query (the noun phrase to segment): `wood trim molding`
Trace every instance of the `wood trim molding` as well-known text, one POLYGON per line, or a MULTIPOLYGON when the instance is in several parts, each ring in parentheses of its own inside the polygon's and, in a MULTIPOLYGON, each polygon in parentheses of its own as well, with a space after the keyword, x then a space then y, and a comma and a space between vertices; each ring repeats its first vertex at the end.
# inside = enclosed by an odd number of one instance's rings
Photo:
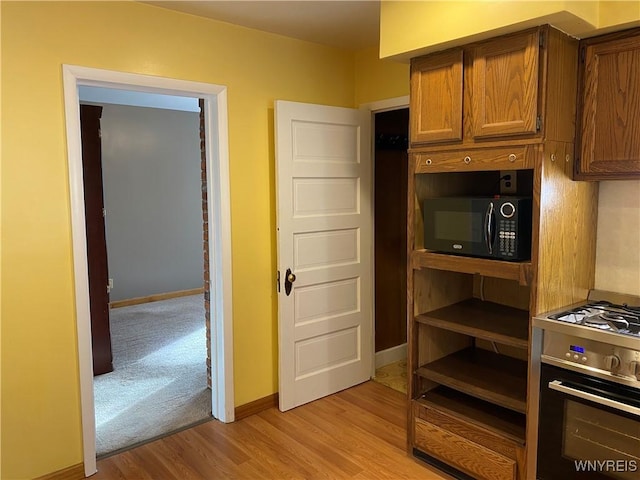
POLYGON ((278 407, 279 403, 279 396, 277 392, 273 394, 256 400, 240 406, 236 407, 234 413, 235 421, 237 421, 250 416, 256 414, 273 407, 278 407))
POLYGON ((83 462, 78 464, 74 465, 36 478, 36 480, 80 480, 85 478, 85 471, 83 462))
POLYGON ((110 302, 110 309, 141 304, 154 302, 158 301, 204 293, 204 287, 200 287, 200 288, 170 292, 150 295, 148 296, 140 297, 110 302))

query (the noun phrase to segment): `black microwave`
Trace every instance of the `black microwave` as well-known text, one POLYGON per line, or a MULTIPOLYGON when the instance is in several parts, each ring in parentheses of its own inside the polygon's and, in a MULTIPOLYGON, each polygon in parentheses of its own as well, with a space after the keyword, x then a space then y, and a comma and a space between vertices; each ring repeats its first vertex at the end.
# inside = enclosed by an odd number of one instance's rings
POLYGON ((426 249, 442 252, 507 260, 528 260, 531 254, 532 216, 532 197, 495 196, 493 197, 443 197, 426 199, 423 204, 424 224, 424 245, 426 249))

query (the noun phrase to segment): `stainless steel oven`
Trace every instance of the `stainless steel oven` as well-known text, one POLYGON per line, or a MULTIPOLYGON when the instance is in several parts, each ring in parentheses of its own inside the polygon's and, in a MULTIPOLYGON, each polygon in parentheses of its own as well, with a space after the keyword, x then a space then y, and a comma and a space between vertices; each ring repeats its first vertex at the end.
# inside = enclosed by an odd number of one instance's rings
POLYGON ((543 363, 541 371, 540 412, 539 414, 537 477, 542 480, 557 480, 585 478, 637 480, 640 476, 640 397, 636 389, 543 363))
POLYGON ((534 327, 543 329, 538 422, 537 480, 606 479, 636 480, 640 478, 640 309, 626 305, 616 305, 605 302, 594 302, 579 307, 534 318, 534 327))

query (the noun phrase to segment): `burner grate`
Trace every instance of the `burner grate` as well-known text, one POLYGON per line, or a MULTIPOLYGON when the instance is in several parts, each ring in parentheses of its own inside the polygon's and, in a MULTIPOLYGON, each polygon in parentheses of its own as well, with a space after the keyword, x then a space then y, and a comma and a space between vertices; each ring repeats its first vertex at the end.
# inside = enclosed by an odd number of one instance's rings
POLYGON ((550 316, 549 318, 569 323, 631 336, 640 336, 640 308, 623 305, 617 305, 602 301, 600 302, 591 303, 550 316))

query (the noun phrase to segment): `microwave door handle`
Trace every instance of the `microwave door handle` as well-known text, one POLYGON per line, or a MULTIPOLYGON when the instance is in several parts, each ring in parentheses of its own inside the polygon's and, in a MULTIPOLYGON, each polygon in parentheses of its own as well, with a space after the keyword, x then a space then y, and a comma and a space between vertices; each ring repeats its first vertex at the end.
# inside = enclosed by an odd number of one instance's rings
POLYGON ((494 237, 493 228, 493 223, 494 207, 493 202, 490 202, 487 208, 485 219, 485 241, 489 255, 493 255, 493 241, 494 237))
POLYGON ((594 394, 566 386, 559 380, 550 381, 548 385, 550 389, 572 396, 605 406, 637 416, 640 416, 640 408, 594 394))

